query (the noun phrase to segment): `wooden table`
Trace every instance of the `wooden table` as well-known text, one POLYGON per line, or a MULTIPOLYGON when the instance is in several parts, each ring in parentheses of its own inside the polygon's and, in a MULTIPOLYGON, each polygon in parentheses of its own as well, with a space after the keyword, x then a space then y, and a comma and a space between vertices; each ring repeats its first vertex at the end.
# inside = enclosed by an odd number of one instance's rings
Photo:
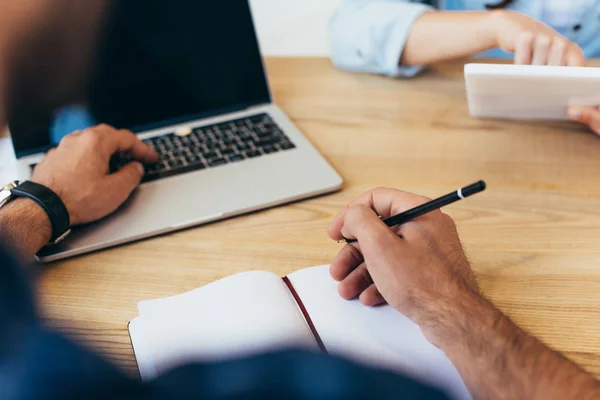
POLYGON ((446 209, 456 219, 466 249, 484 293, 519 324, 600 378, 600 139, 580 126, 558 123, 526 123, 474 120, 467 113, 461 63, 439 64, 414 80, 399 80, 341 72, 333 68, 326 59, 275 59, 266 60, 274 95, 278 103, 345 179, 344 189, 338 193, 53 264, 40 276, 40 302, 50 325, 65 331, 68 335, 99 351, 134 375, 136 370, 126 323, 137 315, 136 303, 141 300, 162 297, 187 291, 234 273, 255 269, 267 269, 283 275, 306 266, 328 263, 341 248, 326 237, 326 225, 340 208, 363 192, 378 186, 391 186, 435 197, 477 179, 486 179, 489 191, 446 209))

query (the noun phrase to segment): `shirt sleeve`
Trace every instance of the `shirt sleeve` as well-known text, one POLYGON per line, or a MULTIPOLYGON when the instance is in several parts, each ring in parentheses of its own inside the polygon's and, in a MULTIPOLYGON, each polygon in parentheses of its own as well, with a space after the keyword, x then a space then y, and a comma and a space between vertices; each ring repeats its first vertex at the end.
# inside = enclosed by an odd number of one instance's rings
POLYGON ((413 77, 424 67, 420 66, 400 66, 400 59, 411 28, 414 21, 424 12, 433 9, 429 5, 398 0, 345 0, 336 11, 329 22, 329 32, 333 63, 339 68, 357 72, 363 72, 386 75, 393 77, 413 77))
MULTIPOLYGON (((36 311, 30 277, 25 267, 18 264, 14 258, 0 248, 0 399, 29 399, 66 400, 88 398, 117 398, 116 394, 142 393, 141 385, 128 379, 107 362, 75 345, 56 334, 45 330, 41 324, 36 311)), ((118 398, 144 398, 143 396, 135 397, 125 395, 118 398)))

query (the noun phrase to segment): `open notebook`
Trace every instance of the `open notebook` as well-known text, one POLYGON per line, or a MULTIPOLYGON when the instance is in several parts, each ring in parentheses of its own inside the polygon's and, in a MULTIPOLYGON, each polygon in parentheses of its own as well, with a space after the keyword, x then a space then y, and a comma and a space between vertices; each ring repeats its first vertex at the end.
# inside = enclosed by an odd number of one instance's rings
POLYGON ((327 265, 299 270, 283 279, 272 273, 257 271, 237 274, 183 294, 156 300, 143 301, 138 304, 140 316, 130 322, 129 331, 142 380, 150 380, 172 368, 190 361, 212 361, 254 354, 275 348, 299 346, 343 356, 361 363, 389 369, 443 389, 456 399, 471 399, 470 395, 456 370, 442 351, 428 342, 417 325, 388 306, 369 308, 356 301, 345 301, 337 293, 337 283, 330 277, 327 265))

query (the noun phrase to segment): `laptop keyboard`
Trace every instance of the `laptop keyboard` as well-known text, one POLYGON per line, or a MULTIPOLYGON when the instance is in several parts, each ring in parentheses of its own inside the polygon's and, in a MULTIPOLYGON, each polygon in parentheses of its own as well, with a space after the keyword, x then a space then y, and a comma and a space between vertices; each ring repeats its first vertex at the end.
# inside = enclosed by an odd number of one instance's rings
MULTIPOLYGON (((143 140, 160 155, 159 163, 146 166, 146 172, 142 182, 147 182, 183 173, 216 167, 295 148, 296 147, 269 116, 265 113, 212 125, 195 128, 182 134, 171 133, 143 140)), ((132 160, 129 156, 118 154, 111 159, 110 168, 111 172, 115 172, 132 160)))

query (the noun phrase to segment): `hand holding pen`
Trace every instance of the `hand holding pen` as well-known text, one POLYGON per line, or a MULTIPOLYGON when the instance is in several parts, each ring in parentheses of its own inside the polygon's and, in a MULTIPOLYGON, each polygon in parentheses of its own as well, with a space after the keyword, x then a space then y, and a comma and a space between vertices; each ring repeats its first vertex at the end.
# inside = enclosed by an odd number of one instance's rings
MULTIPOLYGON (((479 182, 430 202, 424 197, 393 189, 381 188, 366 193, 338 214, 331 223, 328 233, 333 240, 342 240, 346 238, 356 238, 359 246, 346 244, 331 264, 330 271, 333 278, 339 282, 338 291, 344 299, 359 298, 365 305, 372 306, 387 302, 402 313, 417 322, 427 310, 420 310, 421 305, 413 302, 423 300, 423 304, 439 301, 456 301, 459 297, 477 294, 478 290, 474 277, 462 248, 454 222, 450 216, 439 211, 440 207, 484 190, 486 184, 479 182), (390 224, 405 223, 391 228, 382 223, 381 217, 390 224), (407 218, 413 222, 406 224, 407 218)), ((440 304, 440 309, 444 309, 445 304, 440 304)))

